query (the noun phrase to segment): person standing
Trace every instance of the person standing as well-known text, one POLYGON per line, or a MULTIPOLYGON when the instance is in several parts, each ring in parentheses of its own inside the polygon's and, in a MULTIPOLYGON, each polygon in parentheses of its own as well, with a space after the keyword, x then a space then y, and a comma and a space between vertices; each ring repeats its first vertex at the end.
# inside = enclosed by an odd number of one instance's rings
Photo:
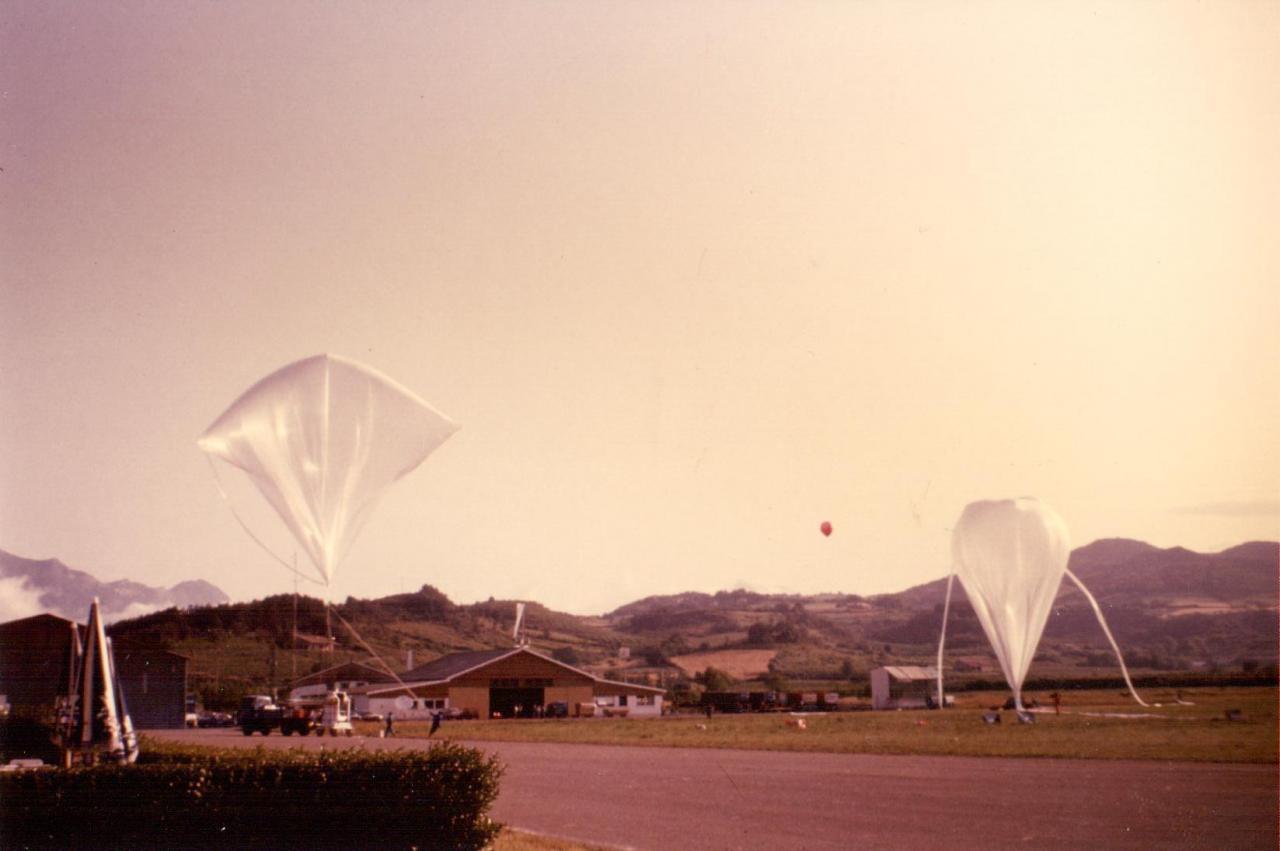
POLYGON ((385 723, 384 737, 393 737, 395 734, 394 730, 393 713, 388 712, 385 723))
POLYGON ((441 727, 441 718, 443 713, 437 712, 432 715, 432 722, 428 736, 430 737, 441 727))

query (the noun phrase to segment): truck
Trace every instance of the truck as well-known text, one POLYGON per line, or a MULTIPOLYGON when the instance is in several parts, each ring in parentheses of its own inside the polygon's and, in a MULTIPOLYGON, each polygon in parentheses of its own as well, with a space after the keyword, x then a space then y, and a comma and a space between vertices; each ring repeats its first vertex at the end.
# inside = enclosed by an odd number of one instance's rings
POLYGON ((256 731, 265 736, 280 727, 284 712, 282 708, 275 703, 274 699, 267 695, 249 695, 242 698, 237 720, 244 736, 250 736, 256 731))
POLYGON ((319 713, 311 708, 302 704, 286 705, 279 705, 268 695, 250 695, 242 698, 238 719, 238 723, 244 736, 250 736, 256 731, 265 736, 278 729, 284 736, 290 736, 296 733, 300 735, 309 735, 312 731, 319 730, 319 713))

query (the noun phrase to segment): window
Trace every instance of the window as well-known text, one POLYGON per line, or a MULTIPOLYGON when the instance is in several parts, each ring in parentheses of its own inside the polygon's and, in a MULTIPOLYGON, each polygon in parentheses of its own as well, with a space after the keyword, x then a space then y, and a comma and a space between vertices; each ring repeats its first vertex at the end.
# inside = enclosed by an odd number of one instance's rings
POLYGON ((491 680, 491 688, 517 688, 520 686, 520 682, 518 678, 495 678, 491 680))
POLYGON ((624 694, 620 696, 618 705, 625 708, 628 704, 628 696, 624 694))
POLYGON ((637 706, 654 706, 654 695, 638 695, 635 702, 637 706))

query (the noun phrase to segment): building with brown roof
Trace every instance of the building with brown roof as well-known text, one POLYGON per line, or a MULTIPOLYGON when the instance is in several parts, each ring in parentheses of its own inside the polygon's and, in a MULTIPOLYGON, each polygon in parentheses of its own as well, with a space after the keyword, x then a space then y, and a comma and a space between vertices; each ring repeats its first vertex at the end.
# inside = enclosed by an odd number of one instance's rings
MULTIPOLYGON (((74 690, 72 667, 76 642, 83 646, 86 632, 83 625, 52 614, 42 614, 0 624, 0 692, 15 710, 36 713, 52 712, 57 698, 74 690)), ((184 725, 188 659, 178 654, 121 640, 113 640, 112 645, 117 675, 125 695, 133 725, 137 728, 179 728, 184 725)))
POLYGON ((524 647, 452 653, 400 674, 403 685, 394 682, 368 683, 350 688, 357 713, 393 714, 396 719, 427 718, 440 711, 480 718, 537 717, 562 706, 571 715, 609 714, 633 716, 659 716, 662 712, 663 689, 604 679, 524 647))

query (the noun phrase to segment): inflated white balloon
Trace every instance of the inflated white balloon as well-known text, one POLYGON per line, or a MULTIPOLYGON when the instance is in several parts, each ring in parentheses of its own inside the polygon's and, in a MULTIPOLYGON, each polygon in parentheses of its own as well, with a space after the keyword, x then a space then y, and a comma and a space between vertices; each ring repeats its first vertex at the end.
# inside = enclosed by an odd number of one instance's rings
POLYGON ((1067 567, 1070 549, 1067 527, 1061 517, 1049 507, 1030 497, 1008 500, 975 502, 967 505, 953 531, 952 546, 955 575, 959 577, 1013 691, 1017 707, 1021 709, 1021 689, 1067 567))
POLYGON ((457 430, 458 426, 406 388, 368 367, 328 353, 295 362, 262 379, 238 398, 198 439, 200 449, 243 470, 285 523, 313 563, 322 581, 327 585, 386 487, 416 468, 425 458, 457 430))

